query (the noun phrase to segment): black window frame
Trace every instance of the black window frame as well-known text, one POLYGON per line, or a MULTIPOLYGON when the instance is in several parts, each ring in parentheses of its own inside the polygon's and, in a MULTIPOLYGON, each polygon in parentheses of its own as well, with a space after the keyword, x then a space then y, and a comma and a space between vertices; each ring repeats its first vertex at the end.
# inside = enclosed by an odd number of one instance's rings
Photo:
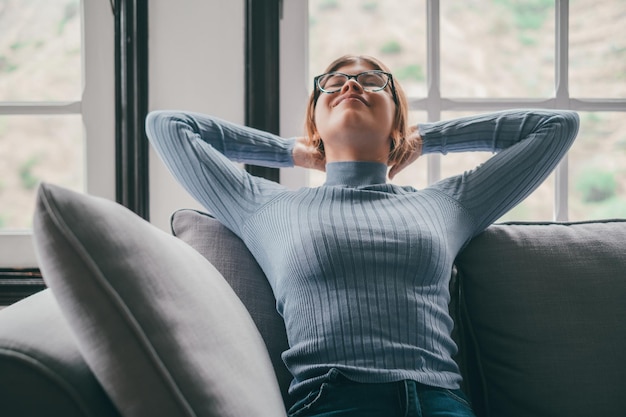
MULTIPOLYGON (((279 87, 280 78, 279 65, 279 27, 281 0, 273 0, 261 1, 247 0, 245 10, 246 19, 245 48, 245 79, 246 83, 245 94, 245 125, 279 135, 280 118, 279 87)), ((251 165, 246 165, 246 169, 250 174, 268 179, 276 182, 280 181, 280 171, 276 168, 270 168, 251 165)))

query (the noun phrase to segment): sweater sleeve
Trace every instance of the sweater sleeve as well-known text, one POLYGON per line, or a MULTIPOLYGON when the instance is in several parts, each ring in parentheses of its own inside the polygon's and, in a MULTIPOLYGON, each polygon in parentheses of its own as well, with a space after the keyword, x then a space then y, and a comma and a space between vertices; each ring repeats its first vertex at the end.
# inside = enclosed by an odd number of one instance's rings
POLYGON ((150 113, 146 119, 146 129, 147 135, 154 149, 178 182, 201 204, 228 228, 238 235, 242 236, 242 228, 249 216, 276 194, 283 191, 284 187, 274 182, 250 175, 232 161, 272 167, 293 166, 293 161, 291 156, 294 142, 262 131, 234 124, 209 116, 196 113, 167 111, 155 111, 150 113))
POLYGON ((579 119, 577 114, 569 111, 527 110, 513 110, 461 118, 447 121, 419 125, 419 129, 424 142, 423 153, 441 153, 471 151, 489 151, 498 153, 473 170, 442 180, 432 186, 454 198, 472 215, 476 222, 474 235, 479 233, 528 196, 546 179, 570 148, 578 132, 579 119))

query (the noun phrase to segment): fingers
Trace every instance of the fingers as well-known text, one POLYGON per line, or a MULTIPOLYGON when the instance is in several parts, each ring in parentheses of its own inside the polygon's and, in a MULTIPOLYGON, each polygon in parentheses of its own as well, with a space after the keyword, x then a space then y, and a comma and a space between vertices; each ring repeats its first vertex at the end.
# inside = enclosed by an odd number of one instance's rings
POLYGON ((421 155, 421 147, 417 148, 412 154, 408 155, 404 158, 392 166, 389 172, 389 178, 392 179, 401 171, 410 165, 418 159, 421 155))
POLYGON ((389 172, 389 178, 392 180, 396 175, 399 172, 408 165, 406 161, 399 161, 398 163, 394 164, 391 168, 389 172))
POLYGON ((399 172, 409 164, 397 164, 391 167, 389 174, 389 177, 392 181, 398 172, 399 172))
POLYGON ((300 140, 297 142, 292 154, 294 165, 299 167, 319 170, 321 171, 325 171, 325 158, 321 155, 317 149, 312 147, 300 140))

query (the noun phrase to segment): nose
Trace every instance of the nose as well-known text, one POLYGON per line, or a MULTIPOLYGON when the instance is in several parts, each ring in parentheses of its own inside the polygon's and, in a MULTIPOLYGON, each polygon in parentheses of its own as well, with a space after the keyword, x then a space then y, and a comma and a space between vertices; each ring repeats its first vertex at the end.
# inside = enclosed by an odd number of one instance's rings
POLYGON ((361 85, 357 82, 355 78, 351 78, 346 81, 342 87, 341 92, 344 93, 351 90, 358 92, 364 91, 361 85))

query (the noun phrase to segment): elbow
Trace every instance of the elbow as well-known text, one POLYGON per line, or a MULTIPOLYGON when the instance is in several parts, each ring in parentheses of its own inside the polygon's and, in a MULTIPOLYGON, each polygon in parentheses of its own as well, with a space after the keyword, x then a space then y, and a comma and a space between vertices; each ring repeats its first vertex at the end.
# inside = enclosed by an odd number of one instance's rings
POLYGON ((190 114, 181 111, 163 110, 157 110, 149 113, 145 120, 145 127, 146 135, 153 148, 160 154, 164 152, 166 148, 181 146, 188 140, 189 132, 197 132, 197 126, 193 123, 193 119, 190 114))
POLYGON ((550 121, 556 128, 557 135, 565 142, 570 146, 574 141, 578 133, 580 121, 579 116, 576 112, 567 110, 558 110, 550 119, 550 121))
POLYGON ((576 136, 577 136, 579 128, 580 123, 580 119, 578 113, 571 111, 562 111, 561 114, 561 120, 562 118, 561 124, 563 129, 567 134, 568 137, 573 141, 576 136))
POLYGON ((175 121, 180 119, 175 112, 163 110, 149 112, 145 120, 145 128, 146 134, 150 142, 154 143, 164 139, 169 135, 164 134, 170 130, 170 127, 175 121))

